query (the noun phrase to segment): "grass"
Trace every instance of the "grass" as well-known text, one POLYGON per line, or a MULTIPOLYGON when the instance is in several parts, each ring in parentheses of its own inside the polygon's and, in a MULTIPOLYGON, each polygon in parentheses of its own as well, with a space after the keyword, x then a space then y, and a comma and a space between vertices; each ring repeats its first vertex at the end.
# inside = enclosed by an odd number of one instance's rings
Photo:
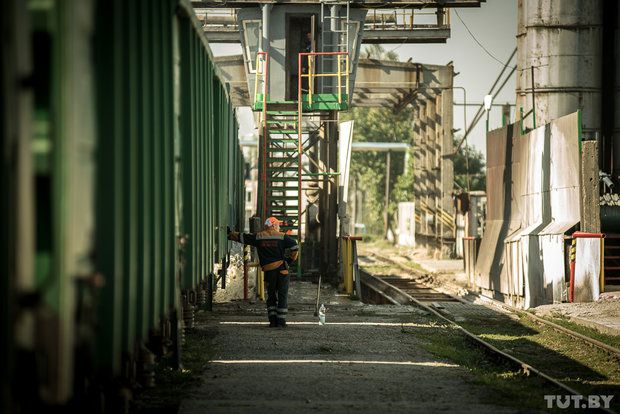
POLYGON ((525 315, 516 320, 505 317, 496 319, 468 317, 467 321, 462 324, 466 329, 479 336, 498 348, 526 362, 586 395, 592 394, 603 395, 617 394, 620 389, 620 365, 615 357, 597 348, 558 332, 544 325, 540 325, 530 320, 525 315))
POLYGON ((611 346, 618 348, 620 348, 620 336, 616 335, 611 335, 603 333, 593 328, 582 325, 572 322, 565 316, 558 313, 550 317, 545 317, 543 318, 566 328, 611 346))
MULTIPOLYGON (((433 329, 417 329, 413 328, 401 329, 408 334, 413 334, 422 340, 422 347, 427 351, 437 356, 451 361, 467 369, 473 375, 473 382, 485 388, 483 402, 491 404, 512 407, 516 406, 523 409, 542 410, 547 411, 544 395, 564 395, 566 392, 547 383, 536 377, 530 377, 502 362, 491 357, 482 349, 474 345, 456 329, 450 326, 438 326, 433 329)), ((557 412, 568 412, 558 408, 557 412)))

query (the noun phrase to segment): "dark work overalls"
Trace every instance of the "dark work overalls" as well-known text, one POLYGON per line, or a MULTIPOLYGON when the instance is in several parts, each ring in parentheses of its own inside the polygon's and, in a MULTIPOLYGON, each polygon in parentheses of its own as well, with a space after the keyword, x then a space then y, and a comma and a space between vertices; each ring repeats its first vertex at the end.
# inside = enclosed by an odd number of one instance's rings
POLYGON ((298 245, 294 239, 280 232, 265 230, 255 234, 245 233, 238 236, 240 242, 244 244, 255 246, 259 257, 259 261, 263 271, 268 293, 267 302, 268 317, 270 322, 270 326, 286 326, 286 317, 288 309, 287 300, 289 281, 289 275, 287 261, 285 257, 285 251, 289 250, 293 261, 297 257, 298 249, 298 245))

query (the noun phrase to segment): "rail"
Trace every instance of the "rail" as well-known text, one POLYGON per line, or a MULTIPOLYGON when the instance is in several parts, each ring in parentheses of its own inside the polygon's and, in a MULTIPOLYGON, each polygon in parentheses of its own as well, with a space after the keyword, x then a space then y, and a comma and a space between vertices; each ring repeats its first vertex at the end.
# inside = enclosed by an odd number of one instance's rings
MULTIPOLYGON (((547 325, 558 332, 562 333, 584 342, 591 346, 595 347, 608 353, 616 358, 620 359, 620 349, 614 347, 601 342, 597 340, 578 333, 547 320, 539 317, 531 313, 513 307, 507 304, 485 296, 467 289, 467 294, 472 296, 484 303, 485 306, 500 308, 506 311, 528 318, 537 323, 541 323, 547 325)), ((388 257, 373 252, 372 255, 385 262, 395 265, 404 271, 421 277, 427 274, 417 269, 408 267, 388 257)), ((464 289, 461 287, 454 286, 450 289, 435 288, 439 291, 456 298, 461 301, 466 301, 451 293, 459 289, 464 289)), ((414 280, 424 284, 423 280, 414 278, 414 280)))

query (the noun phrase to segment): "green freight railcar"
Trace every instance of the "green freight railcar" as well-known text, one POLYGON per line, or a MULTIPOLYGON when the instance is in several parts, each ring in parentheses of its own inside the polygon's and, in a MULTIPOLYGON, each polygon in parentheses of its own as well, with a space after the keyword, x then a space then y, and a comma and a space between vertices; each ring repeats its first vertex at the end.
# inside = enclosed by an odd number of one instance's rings
POLYGON ((8 368, 3 371, 0 410, 8 407, 11 391, 20 390, 21 399, 13 397, 22 407, 32 408, 38 404, 66 404, 99 389, 84 384, 129 384, 149 380, 148 372, 140 376, 140 361, 147 362, 152 354, 174 351, 178 344, 178 331, 183 320, 190 324, 193 307, 200 304, 215 264, 227 263, 226 225, 240 226, 243 212, 229 207, 243 198, 243 185, 238 166, 243 164, 238 143, 235 116, 225 85, 219 79, 207 42, 187 0, 138 0, 25 2, 14 0, 3 3, 2 29, 10 48, 3 48, 3 62, 12 62, 2 68, 2 193, 10 196, 2 199, 1 270, 8 276, 0 286, 3 332, 0 350, 8 368))

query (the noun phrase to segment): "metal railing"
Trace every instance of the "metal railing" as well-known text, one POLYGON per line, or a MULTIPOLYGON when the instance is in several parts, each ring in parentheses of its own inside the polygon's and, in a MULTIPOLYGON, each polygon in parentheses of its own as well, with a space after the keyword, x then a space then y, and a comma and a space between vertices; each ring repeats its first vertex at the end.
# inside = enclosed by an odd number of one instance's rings
POLYGON ((259 92, 259 84, 262 83, 262 87, 263 95, 262 99, 263 107, 263 111, 266 106, 267 97, 268 69, 268 52, 257 52, 256 59, 255 87, 254 90, 254 106, 256 107, 258 100, 259 92))
MULTIPOLYGON (((342 90, 343 86, 348 100, 349 95, 349 72, 350 64, 348 52, 310 52, 308 53, 299 53, 298 62, 298 71, 299 75, 298 88, 299 99, 301 103, 303 93, 302 89, 303 83, 303 78, 308 78, 308 103, 312 106, 315 83, 315 78, 337 78, 336 94, 337 92, 338 103, 342 103, 342 90), (318 73, 314 70, 317 58, 322 58, 325 57, 335 57, 336 61, 336 71, 327 73, 318 73), (304 57, 307 58, 308 66, 308 73, 302 73, 304 57)), ((325 91, 320 91, 320 93, 325 91)))
MULTIPOLYGON (((436 218, 438 224, 443 224, 451 231, 455 231, 454 216, 444 210, 440 207, 434 209, 421 200, 417 200, 416 205, 422 213, 426 213, 431 215, 436 218)), ((420 213, 416 213, 416 220, 420 220, 419 222, 421 223, 422 216, 420 213)))

